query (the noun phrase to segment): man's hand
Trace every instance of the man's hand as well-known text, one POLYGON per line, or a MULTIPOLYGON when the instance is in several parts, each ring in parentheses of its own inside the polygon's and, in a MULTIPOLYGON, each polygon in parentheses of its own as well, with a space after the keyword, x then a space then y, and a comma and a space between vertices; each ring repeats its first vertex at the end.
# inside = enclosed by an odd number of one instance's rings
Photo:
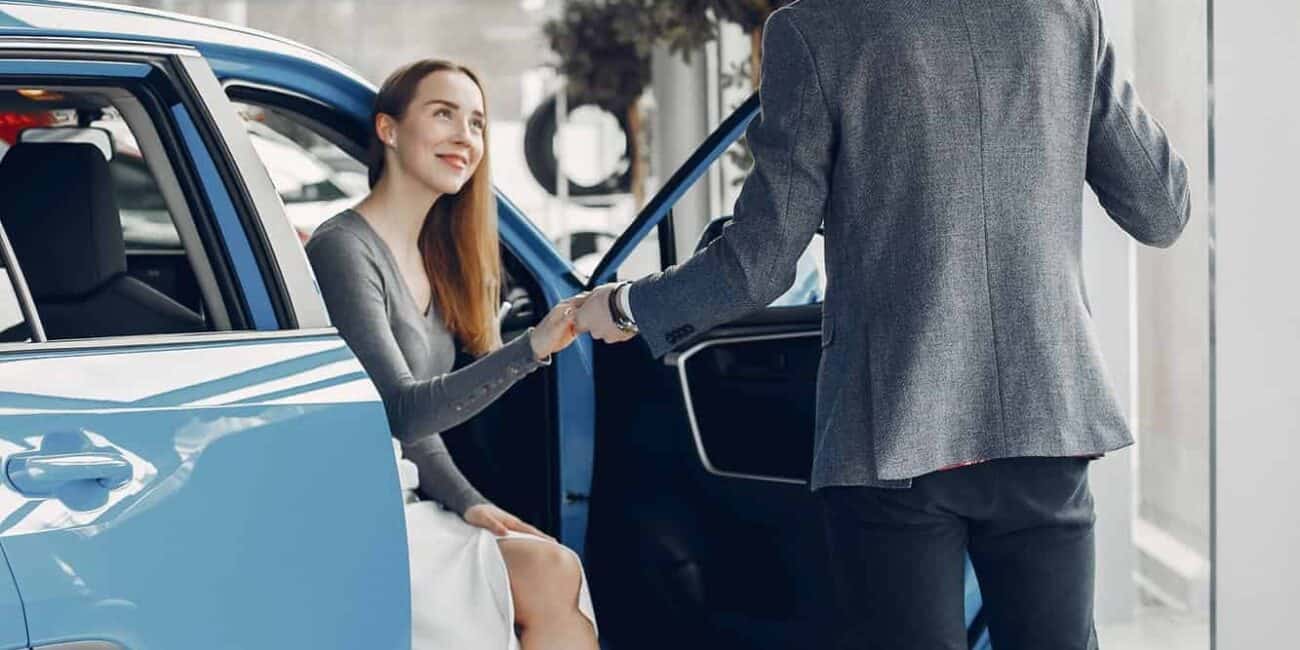
POLYGON ((608 343, 617 343, 629 340, 636 336, 636 332, 626 332, 620 329, 614 322, 609 306, 610 294, 617 286, 616 282, 600 286, 593 290, 579 309, 576 318, 577 327, 580 332, 585 331, 590 333, 595 339, 608 343))

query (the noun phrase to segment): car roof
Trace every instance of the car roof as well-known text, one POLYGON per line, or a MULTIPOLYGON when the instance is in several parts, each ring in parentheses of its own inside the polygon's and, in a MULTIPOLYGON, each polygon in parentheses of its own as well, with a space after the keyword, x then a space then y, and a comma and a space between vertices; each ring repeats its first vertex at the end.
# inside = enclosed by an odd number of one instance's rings
POLYGON ((220 80, 280 88, 304 96, 349 115, 362 124, 369 118, 376 87, 340 61, 322 52, 282 37, 252 29, 211 20, 145 8, 81 0, 0 0, 0 40, 81 39, 90 42, 146 43, 194 48, 201 54, 220 80))

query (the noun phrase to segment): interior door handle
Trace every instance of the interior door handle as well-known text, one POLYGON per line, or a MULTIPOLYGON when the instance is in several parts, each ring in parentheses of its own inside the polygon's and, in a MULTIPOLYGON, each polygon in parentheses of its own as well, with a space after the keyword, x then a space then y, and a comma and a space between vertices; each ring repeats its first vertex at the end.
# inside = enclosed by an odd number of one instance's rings
POLYGON ((132 466, 122 455, 112 451, 55 454, 38 454, 15 457, 6 465, 6 473, 12 485, 20 492, 29 496, 50 496, 61 486, 78 481, 95 481, 101 487, 112 490, 126 484, 132 477, 132 466))

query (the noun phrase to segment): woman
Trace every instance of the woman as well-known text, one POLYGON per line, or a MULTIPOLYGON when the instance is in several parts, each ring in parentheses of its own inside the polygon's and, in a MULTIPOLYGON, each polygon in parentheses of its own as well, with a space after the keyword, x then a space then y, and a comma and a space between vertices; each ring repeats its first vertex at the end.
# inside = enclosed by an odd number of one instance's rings
POLYGON ((557 304, 536 327, 503 346, 497 322, 501 273, 494 201, 488 172, 486 107, 480 82, 469 69, 445 61, 421 60, 397 70, 385 81, 375 100, 369 194, 355 207, 324 222, 306 246, 332 320, 379 389, 395 436, 401 443, 403 477, 410 477, 413 461, 421 494, 433 500, 408 503, 406 513, 412 584, 413 648, 504 649, 597 649, 596 630, 583 572, 575 554, 482 497, 457 469, 438 433, 467 420, 574 340, 573 314, 581 296, 557 304), (458 348, 478 359, 453 371, 458 348))

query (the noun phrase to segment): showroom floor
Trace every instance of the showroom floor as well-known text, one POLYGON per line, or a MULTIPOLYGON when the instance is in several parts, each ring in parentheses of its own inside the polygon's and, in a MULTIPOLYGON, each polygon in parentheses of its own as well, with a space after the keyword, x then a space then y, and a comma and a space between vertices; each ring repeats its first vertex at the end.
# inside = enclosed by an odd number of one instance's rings
POLYGON ((1101 650, 1209 650, 1209 624, 1206 615, 1180 611, 1154 604, 1145 603, 1139 606, 1136 620, 1130 623, 1099 626, 1098 633, 1101 650))

